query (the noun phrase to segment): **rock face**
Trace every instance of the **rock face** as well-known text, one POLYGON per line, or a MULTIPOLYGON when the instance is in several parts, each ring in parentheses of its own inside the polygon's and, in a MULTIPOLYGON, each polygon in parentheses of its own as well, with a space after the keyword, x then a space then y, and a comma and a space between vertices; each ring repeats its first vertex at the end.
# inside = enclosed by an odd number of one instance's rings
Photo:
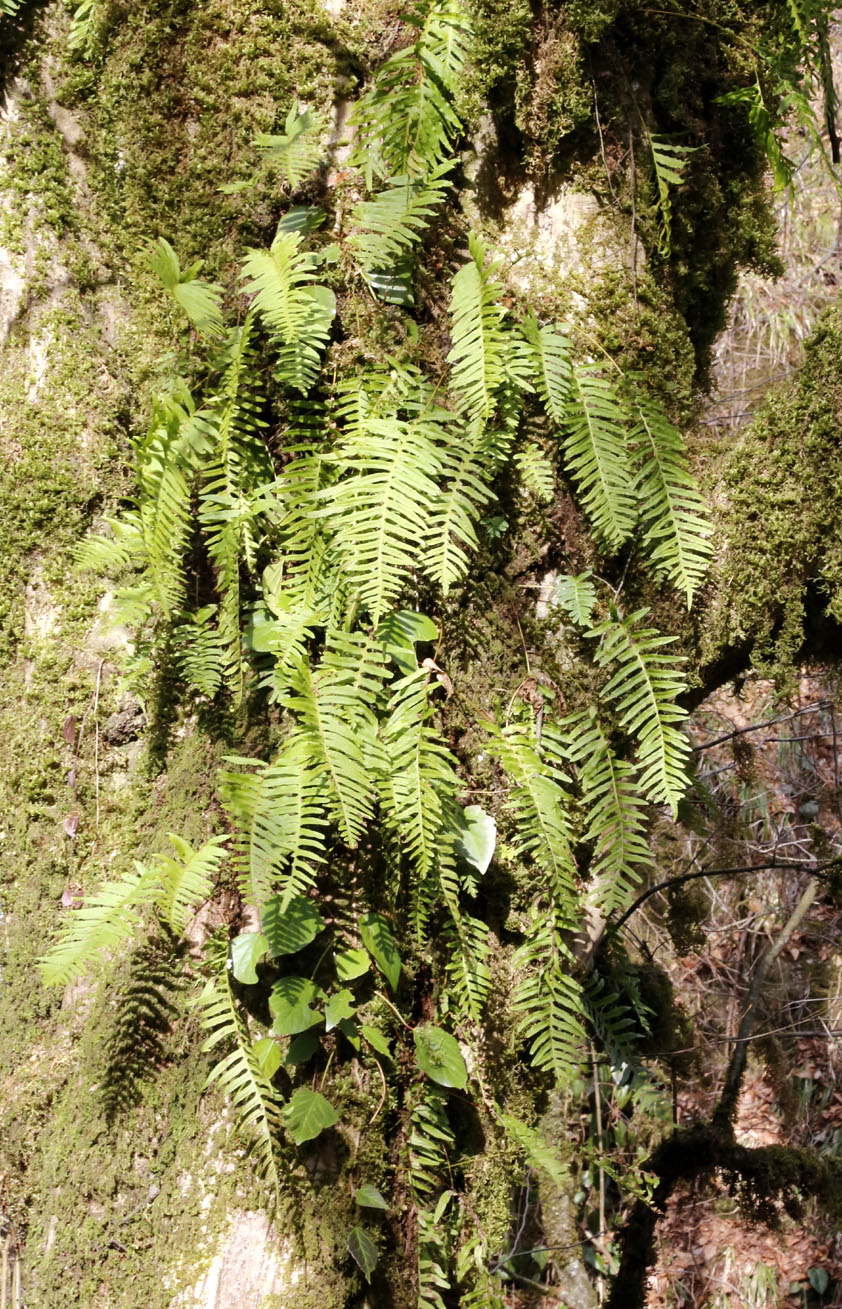
POLYGON ((280 1248, 265 1211, 237 1211, 232 1214, 227 1232, 220 1235, 210 1266, 193 1287, 176 1295, 172 1302, 172 1309, 262 1309, 269 1297, 278 1297, 281 1305, 303 1278, 304 1270, 296 1264, 292 1251, 280 1248))

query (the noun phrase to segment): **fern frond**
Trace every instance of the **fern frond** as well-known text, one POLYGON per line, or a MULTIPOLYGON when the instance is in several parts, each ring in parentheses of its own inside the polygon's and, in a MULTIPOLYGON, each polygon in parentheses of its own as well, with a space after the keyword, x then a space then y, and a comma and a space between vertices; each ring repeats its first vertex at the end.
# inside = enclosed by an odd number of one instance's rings
POLYGON ((219 335, 223 329, 221 302, 223 292, 221 286, 199 280, 197 276, 201 262, 194 265, 186 271, 182 271, 177 254, 167 240, 162 237, 156 242, 151 242, 149 250, 149 265, 167 291, 201 334, 211 337, 219 335))
POLYGON ((618 668, 602 692, 604 703, 614 705, 622 726, 637 738, 641 789, 652 801, 667 803, 674 814, 687 785, 685 766, 690 747, 687 737, 674 725, 686 719, 686 712, 676 701, 687 689, 681 670, 684 660, 679 656, 663 653, 664 648, 677 638, 659 634, 656 629, 638 626, 649 611, 643 608, 624 619, 612 619, 592 629, 588 635, 602 641, 594 661, 602 668, 616 662, 618 668))
POLYGON ((591 886, 588 897, 606 917, 627 904, 644 870, 652 866, 653 859, 646 840, 646 800, 640 795, 633 765, 617 758, 604 731, 594 716, 583 715, 566 723, 571 760, 580 767, 579 777, 587 824, 584 839, 595 844, 589 870, 591 886))
POLYGON ((315 114, 299 105, 293 105, 287 114, 282 135, 260 134, 255 138, 255 144, 272 162, 276 163, 292 190, 296 190, 303 180, 316 169, 322 158, 322 137, 323 125, 315 114))
POLYGON ((167 833, 178 858, 156 853, 151 866, 161 882, 157 901, 159 909, 172 931, 181 935, 198 907, 211 897, 220 866, 227 856, 227 834, 214 836, 196 851, 189 843, 175 833, 167 833))
POLYGON ((416 22, 418 35, 414 43, 391 56, 377 73, 373 86, 356 102, 349 121, 356 141, 350 164, 364 169, 368 190, 372 189, 373 177, 406 176, 414 180, 425 177, 448 157, 462 128, 452 102, 467 55, 468 19, 458 0, 441 0, 430 5, 420 22, 416 22))
POLYGON ((556 599, 567 615, 580 627, 587 628, 592 625, 592 615, 597 599, 596 591, 591 578, 592 574, 589 570, 580 575, 562 575, 558 578, 556 586, 556 599))
POLYGON ((426 540, 420 563, 428 576, 446 595, 452 586, 468 572, 470 552, 478 548, 475 526, 484 506, 493 498, 489 485, 497 470, 496 441, 481 421, 475 420, 464 427, 454 424, 447 426, 445 441, 439 449, 440 481, 427 511, 426 540))
POLYGON ((427 1087, 423 1097, 413 1110, 410 1121, 409 1152, 409 1171, 412 1190, 418 1202, 423 1203, 449 1180, 448 1150, 454 1147, 454 1136, 447 1119, 444 1096, 432 1087, 427 1087))
POLYGON ((476 233, 469 236, 470 261, 453 276, 450 310, 452 346, 447 358, 451 366, 450 387, 464 402, 470 418, 482 420, 488 418, 495 408, 496 394, 504 379, 507 338, 502 326, 505 311, 501 304, 502 284, 496 280, 497 264, 486 268, 486 255, 484 243, 476 233))
POLYGON ((226 661, 226 651, 217 628, 211 621, 219 610, 215 604, 203 607, 186 622, 177 626, 173 633, 177 642, 177 654, 180 670, 188 684, 210 699, 214 698, 222 684, 226 661))
POLYGON ((685 169, 695 148, 671 143, 661 136, 649 134, 649 142, 653 163, 658 193, 658 207, 660 218, 658 249, 660 254, 668 256, 670 251, 672 210, 670 187, 680 187, 685 180, 685 169))
POLYGON ((324 773, 319 766, 314 767, 306 741, 294 735, 286 742, 275 762, 267 765, 257 760, 229 759, 230 767, 220 770, 219 780, 221 801, 233 825, 233 863, 242 896, 258 907, 277 892, 288 898, 305 893, 314 883, 315 868, 325 860, 327 818, 324 797, 324 773))
POLYGON ((529 315, 521 322, 521 329, 532 350, 537 388, 549 416, 559 426, 564 424, 567 416, 567 406, 571 398, 572 376, 571 347, 569 339, 550 325, 540 327, 534 315, 529 315))
POLYGON ((137 473, 139 488, 139 517, 146 555, 146 573, 164 618, 170 618, 180 609, 185 585, 183 561, 192 525, 191 491, 184 471, 187 466, 181 435, 183 412, 178 406, 163 399, 156 403, 150 428, 138 444, 137 473))
POLYGON ((378 789, 385 820, 390 825, 413 864, 418 879, 425 879, 433 866, 441 840, 444 804, 455 796, 458 785, 453 756, 430 725, 429 673, 422 669, 396 682, 388 708, 390 713, 381 730, 386 770, 378 779, 378 789))
POLYGON ((361 438, 351 433, 342 441, 336 458, 341 480, 322 494, 328 505, 322 512, 348 586, 358 592, 360 601, 375 625, 398 597, 412 569, 417 565, 427 536, 429 507, 437 498, 441 462, 439 448, 444 442, 441 427, 432 418, 409 423, 394 419, 370 419, 361 438))
POLYGON ((250 250, 243 266, 246 293, 254 296, 254 307, 272 337, 278 352, 278 378, 304 395, 314 384, 320 366, 320 353, 326 344, 336 309, 335 296, 329 288, 315 284, 316 257, 300 248, 302 239, 300 232, 280 232, 269 251, 250 250))
POLYGON ((447 175, 452 167, 449 163, 434 169, 428 179, 413 181, 407 177, 396 177, 390 180, 388 189, 359 204, 351 215, 357 229, 349 240, 357 252, 370 285, 376 290, 376 278, 395 269, 400 261, 422 237, 436 211, 444 201, 446 192, 452 184, 447 175))
POLYGON ((515 454, 514 459, 524 490, 535 499, 548 504, 553 500, 555 491, 555 476, 553 466, 540 446, 534 442, 530 442, 520 451, 515 454))
POLYGON ((205 1085, 206 1089, 214 1084, 232 1105, 236 1116, 236 1129, 250 1144, 260 1170, 270 1183, 278 1197, 280 1191, 276 1154, 277 1142, 281 1132, 281 1106, 277 1093, 263 1073, 253 1050, 245 1020, 240 1014, 231 986, 226 957, 223 955, 223 965, 217 978, 209 978, 197 1000, 202 1027, 208 1034, 202 1048, 205 1053, 224 1043, 234 1047, 212 1068, 205 1085))
POLYGON ((564 1085, 578 1071, 587 1040, 583 1024, 581 988, 570 972, 572 961, 569 951, 563 943, 556 914, 551 910, 533 905, 526 943, 515 953, 514 964, 519 976, 514 993, 513 1006, 520 1019, 520 1031, 529 1044, 531 1061, 537 1069, 552 1072, 557 1085, 564 1085))
POLYGON ((571 400, 567 407, 563 447, 568 467, 578 486, 584 507, 592 519, 596 533, 609 548, 616 549, 630 536, 637 521, 624 425, 627 419, 613 387, 600 371, 590 365, 574 367, 571 400))
POLYGON ((576 869, 570 846, 570 835, 565 813, 567 794, 563 784, 566 780, 558 766, 540 756, 530 741, 524 728, 516 723, 502 729, 486 724, 491 734, 490 749, 499 760, 507 777, 510 788, 506 807, 516 820, 516 850, 518 854, 528 854, 546 875, 548 890, 555 900, 559 914, 572 926, 576 902, 575 876, 576 869))
POLYGON ((112 952, 126 939, 136 934, 142 910, 153 903, 159 894, 160 884, 156 871, 136 862, 135 869, 117 881, 105 883, 96 893, 86 899, 80 908, 71 911, 70 920, 56 943, 39 963, 45 985, 65 985, 94 964, 104 951, 112 952))
POLYGON ((303 662, 292 674, 290 679, 292 690, 285 702, 299 717, 298 733, 305 743, 311 765, 323 769, 325 797, 346 845, 355 849, 373 813, 373 781, 366 766, 362 743, 363 721, 371 716, 371 711, 346 685, 334 683, 329 676, 303 662))
POLYGON ((638 401, 636 405, 639 421, 631 435, 631 441, 644 461, 635 484, 635 490, 641 505, 641 516, 645 529, 642 546, 649 553, 652 563, 686 594, 689 609, 694 595, 703 580, 712 550, 710 539, 711 529, 705 503, 695 480, 688 470, 685 446, 681 435, 653 401, 638 401))
POLYGON ((145 560, 146 553, 140 516, 136 511, 129 511, 116 518, 107 518, 105 522, 111 534, 92 534, 79 543, 74 552, 74 563, 77 568, 102 573, 112 570, 119 571, 131 565, 141 565, 145 560))

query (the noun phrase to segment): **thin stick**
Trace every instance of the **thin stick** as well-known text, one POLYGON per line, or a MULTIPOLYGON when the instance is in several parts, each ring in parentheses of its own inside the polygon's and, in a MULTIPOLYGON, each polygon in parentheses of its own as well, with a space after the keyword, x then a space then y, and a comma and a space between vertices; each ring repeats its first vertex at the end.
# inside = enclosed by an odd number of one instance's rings
POLYGON ((742 1019, 737 1032, 735 1048, 728 1065, 724 1087, 713 1117, 713 1125, 730 1125, 736 1106, 746 1062, 749 1038, 755 1025, 757 1004, 769 971, 805 917, 819 889, 819 880, 813 876, 777 939, 761 958, 755 970, 749 989, 742 1019))
MULTIPOLYGON (((599 1232, 605 1230, 605 1177, 602 1165, 603 1141, 603 1126, 601 1102, 601 1088, 599 1074, 599 1066, 594 1045, 591 1042, 590 1049, 594 1079, 595 1099, 595 1109, 599 1155, 598 1171, 599 1185, 599 1232)), ((601 1276, 598 1283, 598 1299, 601 1306, 604 1298, 604 1280, 601 1276)))

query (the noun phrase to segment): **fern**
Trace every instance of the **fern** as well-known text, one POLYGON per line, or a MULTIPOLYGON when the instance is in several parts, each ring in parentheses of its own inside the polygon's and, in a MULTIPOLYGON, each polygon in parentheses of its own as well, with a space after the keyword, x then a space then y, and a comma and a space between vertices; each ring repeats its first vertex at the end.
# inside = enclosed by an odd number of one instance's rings
POLYGON ((658 248, 659 253, 666 256, 670 254, 672 213, 670 187, 680 187, 685 180, 685 169, 695 148, 671 143, 661 136, 649 134, 648 138, 653 162, 658 193, 658 209, 660 221, 658 248))
POLYGON ((213 837, 197 850, 193 850, 189 843, 175 833, 168 833, 178 858, 160 854, 154 855, 152 867, 160 882, 157 905, 170 929, 177 935, 182 934, 197 908, 210 898, 220 866, 227 855, 226 845, 228 839, 226 835, 213 837))
POLYGON ((539 755, 523 727, 516 724, 501 730, 487 724, 491 735, 490 748, 502 765, 510 787, 506 807, 516 821, 515 849, 519 855, 529 854, 546 876, 548 892, 554 897, 563 920, 572 925, 576 901, 575 877, 576 870, 570 846, 570 834, 565 815, 567 796, 562 784, 565 779, 559 768, 539 755))
POLYGON ((563 448, 568 467, 579 487, 583 503, 593 522, 596 533, 609 549, 616 549, 631 535, 636 522, 635 504, 624 425, 626 417, 614 389, 603 375, 592 366, 577 366, 573 371, 571 400, 567 407, 563 448))
POLYGON ((178 257, 169 242, 162 237, 149 248, 149 264, 165 289, 184 312, 197 330, 205 336, 212 337, 219 335, 223 329, 223 320, 221 310, 222 288, 218 285, 205 282, 198 279, 201 261, 182 272, 178 257))
POLYGON ((293 105, 287 114, 282 135, 260 134, 255 138, 255 143, 271 161, 277 164, 292 190, 296 190, 304 179, 316 169, 322 157, 322 125, 316 115, 300 106, 293 105))
POLYGON ((688 471, 684 443, 680 434, 669 422, 661 410, 651 401, 639 400, 636 406, 640 421, 631 436, 631 441, 644 461, 635 484, 635 490, 641 504, 641 516, 645 531, 642 544, 658 571, 667 575, 687 596, 688 609, 705 574, 712 549, 709 538, 711 531, 704 501, 692 476, 688 471))
POLYGON ((582 1062, 582 1052, 586 1045, 580 987, 571 974, 572 958, 562 936, 563 925, 554 909, 533 906, 525 943, 515 953, 514 966, 519 975, 513 999, 514 1011, 520 1015, 522 1036, 529 1042, 530 1057, 535 1068, 553 1073, 556 1084, 564 1085, 575 1075, 582 1062))
POLYGON ((605 733, 594 715, 583 715, 566 723, 570 759, 579 766, 579 777, 587 824, 583 839, 595 844, 589 868, 591 888, 588 896, 605 917, 628 903, 643 871, 651 867, 653 859, 645 838, 646 818, 646 802, 639 792, 632 765, 617 758, 605 733))
POLYGON ((502 286, 495 278, 498 268, 494 264, 486 270, 486 252, 481 237, 472 233, 469 238, 470 261, 457 272, 452 280, 451 313, 451 349, 447 357, 451 367, 450 388, 462 398, 470 418, 484 420, 494 411, 497 391, 504 381, 507 339, 502 327, 504 311, 500 304, 502 286))
POLYGON ((443 432, 435 418, 408 422, 392 419, 371 419, 361 434, 347 434, 336 457, 341 480, 324 492, 326 522, 346 583, 358 593, 360 601, 375 624, 395 602, 422 553, 428 530, 429 507, 436 500, 441 463, 439 447, 443 444, 443 432))
POLYGON ((552 465, 540 446, 532 441, 513 457, 524 489, 533 498, 546 504, 554 500, 555 478, 552 465))
POLYGON ((468 19, 458 0, 442 0, 429 6, 425 15, 408 19, 416 23, 417 37, 414 43, 392 55, 378 72, 373 86, 356 102, 349 121, 356 138, 351 163, 364 169, 367 187, 372 190, 374 177, 405 176, 414 181, 425 177, 449 156, 462 127, 452 103, 467 53, 468 19))
POLYGON ((156 902, 160 892, 160 882, 156 871, 135 863, 135 869, 117 881, 106 883, 79 908, 72 911, 69 923, 48 953, 39 963, 45 985, 66 985, 93 965, 104 952, 114 952, 125 940, 137 935, 142 910, 156 902))
POLYGON ((241 893, 248 902, 259 906, 279 891, 286 898, 304 893, 313 885, 316 867, 324 862, 327 824, 323 794, 324 778, 321 769, 312 765, 306 740, 293 736, 284 746, 276 760, 269 766, 256 760, 230 759, 237 768, 226 768, 220 772, 220 793, 225 810, 234 825, 233 860, 241 893), (242 771, 246 766, 257 771, 242 771))
POLYGON ((216 977, 209 978, 197 1000, 203 1029, 208 1033, 202 1047, 203 1053, 215 1049, 223 1042, 234 1047, 214 1065, 206 1082, 206 1088, 215 1085, 235 1109, 237 1131, 250 1139, 260 1172, 269 1180, 277 1198, 281 1192, 276 1160, 277 1142, 281 1128, 281 1106, 276 1092, 262 1071, 252 1047, 246 1022, 239 1012, 231 987, 226 954, 220 953, 221 966, 216 977))
POLYGON ((254 307, 272 337, 278 352, 278 379, 305 395, 314 384, 320 365, 320 352, 326 344, 336 309, 335 295, 326 287, 315 284, 316 256, 300 249, 302 238, 300 232, 280 232, 268 252, 251 249, 242 267, 246 293, 254 296, 254 307))
POLYGON ((212 700, 222 685, 226 661, 226 653, 217 628, 211 621, 219 611, 217 605, 207 605, 200 609, 185 622, 175 627, 173 633, 176 644, 179 667, 188 684, 212 700))
MULTIPOLYGON (((369 283, 377 293, 390 289, 396 277, 404 285, 408 269, 402 259, 419 240, 429 224, 429 220, 440 206, 451 183, 447 175, 451 166, 447 164, 434 170, 428 179, 415 182, 404 176, 391 179, 388 189, 357 206, 352 216, 357 228, 349 240, 358 254, 369 283)), ((411 303, 411 295, 405 288, 400 303, 411 303)), ((387 293, 383 298, 391 299, 387 293)))
POLYGON ((595 657, 600 668, 615 663, 619 666, 601 693, 605 703, 614 705, 623 727, 637 738, 641 789, 651 800, 668 804, 674 815, 687 783, 685 767, 690 747, 686 738, 675 725, 685 719, 686 713, 676 701, 687 689, 680 671, 683 658, 662 651, 677 638, 658 634, 656 629, 637 626, 649 611, 643 608, 624 619, 612 619, 591 630, 588 635, 603 642, 595 657))
POLYGON ((567 406, 571 399, 572 377, 571 348, 569 339, 557 331, 554 326, 540 327, 534 315, 527 315, 521 325, 523 333, 532 350, 537 388, 549 416, 559 427, 565 423, 567 416, 567 406))
POLYGON ((184 412, 176 405, 163 399, 157 403, 151 426, 138 445, 139 518, 146 558, 146 572, 156 600, 164 618, 169 619, 180 609, 185 587, 184 559, 192 524, 190 489, 187 474, 191 465, 180 436, 184 412))
POLYGON ((498 445, 495 435, 487 431, 483 423, 477 420, 472 422, 465 428, 454 424, 447 427, 443 445, 439 448, 440 482, 427 509, 427 525, 421 562, 424 570, 446 595, 454 584, 466 574, 469 566, 469 552, 477 549, 476 524, 484 507, 492 498, 489 484, 498 466, 498 445))
POLYGON ((566 614, 580 627, 587 628, 592 625, 592 615, 597 599, 596 591, 591 578, 590 570, 580 575, 563 574, 558 578, 556 586, 556 599, 566 614))

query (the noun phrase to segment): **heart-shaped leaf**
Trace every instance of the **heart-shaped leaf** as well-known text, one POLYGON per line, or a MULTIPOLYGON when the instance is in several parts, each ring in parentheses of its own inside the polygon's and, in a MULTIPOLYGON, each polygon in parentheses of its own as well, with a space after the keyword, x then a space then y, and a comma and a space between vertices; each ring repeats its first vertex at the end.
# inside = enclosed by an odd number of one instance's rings
POLYGON ((356 1010, 351 991, 346 988, 330 996, 325 1005, 325 1021, 326 1031, 332 1030, 341 1020, 351 1018, 356 1010))
POLYGON ((286 1127, 296 1144, 299 1145, 318 1136, 325 1129, 334 1126, 339 1120, 338 1115, 331 1104, 321 1093, 314 1091, 303 1085, 296 1090, 281 1113, 286 1127))
POLYGON ((361 1270, 368 1283, 378 1263, 378 1254, 376 1246, 370 1234, 363 1227, 355 1226, 348 1232, 346 1241, 347 1249, 361 1270))
POLYGON ((364 945, 386 978, 392 990, 397 990, 401 969, 401 962, 395 941, 388 924, 382 916, 371 911, 360 919, 360 932, 364 945))
POLYGON ((279 979, 274 983, 269 999, 269 1008, 275 1020, 272 1029, 272 1035, 295 1035, 308 1029, 321 1021, 321 1015, 311 1007, 319 997, 319 990, 310 980, 293 976, 279 979))
POLYGON ((232 970, 236 980, 243 984, 252 985, 257 984, 258 980, 256 965, 269 948, 269 942, 263 933, 248 932, 239 934, 231 943, 232 970))
POLYGON ((357 948, 350 948, 335 955, 334 962, 339 980, 343 982, 354 980, 369 971, 371 966, 369 956, 365 950, 357 948))
POLYGON ((254 1041, 252 1047, 261 1071, 267 1079, 271 1080, 281 1063, 281 1052, 277 1042, 270 1037, 254 1041))
POLYGON ((435 1082, 445 1087, 464 1089, 467 1082, 467 1068, 458 1043, 452 1035, 434 1026, 419 1026, 414 1029, 414 1041, 418 1066, 435 1082))
POLYGON ((808 1277, 810 1284, 813 1289, 820 1297, 824 1296, 828 1288, 830 1279, 827 1271, 824 1267, 818 1266, 812 1266, 808 1271, 808 1277))
POLYGON ((361 1045, 360 1039, 355 1022, 348 1019, 341 1019, 337 1025, 337 1030, 340 1030, 356 1051, 360 1051, 361 1045))
POLYGON ((388 1211, 389 1205, 379 1190, 371 1184, 364 1184, 355 1190, 354 1197, 356 1204, 362 1207, 370 1208, 384 1211, 388 1211))
POLYGON ((262 912, 262 923, 273 956, 278 957, 293 953, 309 945, 324 926, 324 920, 310 900, 303 896, 294 896, 284 905, 284 896, 275 896, 267 901, 262 912))
POLYGON ((494 819, 478 805, 471 805, 459 811, 456 816, 456 822, 458 834, 455 847, 459 856, 478 871, 481 875, 485 873, 493 857, 496 846, 496 825, 494 819))

